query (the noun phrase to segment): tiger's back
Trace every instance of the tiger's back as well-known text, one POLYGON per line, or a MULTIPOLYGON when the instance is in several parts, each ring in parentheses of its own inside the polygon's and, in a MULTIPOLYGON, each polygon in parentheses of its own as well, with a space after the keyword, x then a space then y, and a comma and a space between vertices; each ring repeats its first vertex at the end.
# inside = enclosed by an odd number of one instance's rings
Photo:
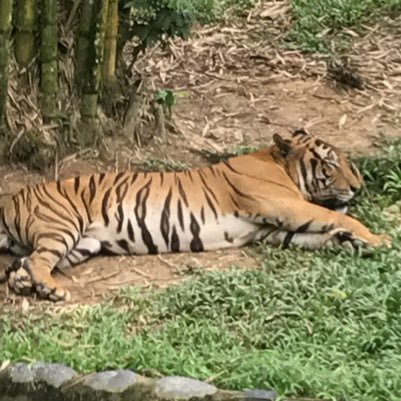
MULTIPOLYGON (((86 232, 90 236, 97 238, 101 243, 103 249, 116 253, 151 254, 188 251, 195 252, 242 245, 251 239, 256 226, 234 215, 235 205, 229 195, 221 190, 225 177, 221 166, 211 168, 208 173, 202 169, 183 172, 159 173, 134 173, 108 174, 103 185, 99 187, 99 197, 91 205, 92 216, 86 232)), ((93 178, 100 179, 101 175, 93 178)))

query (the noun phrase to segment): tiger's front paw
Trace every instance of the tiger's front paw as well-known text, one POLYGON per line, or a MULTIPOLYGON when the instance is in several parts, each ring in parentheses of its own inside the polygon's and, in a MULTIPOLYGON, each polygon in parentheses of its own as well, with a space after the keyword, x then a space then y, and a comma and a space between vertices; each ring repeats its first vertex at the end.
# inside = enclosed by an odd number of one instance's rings
POLYGON ((49 286, 45 283, 39 283, 35 285, 35 290, 39 297, 43 299, 47 299, 53 301, 53 302, 64 301, 68 302, 71 298, 71 295, 69 291, 58 285, 53 287, 49 286))
POLYGON ((357 237, 351 232, 347 230, 340 228, 336 228, 329 232, 332 237, 332 241, 337 245, 354 250, 359 249, 365 246, 367 242, 357 237))
POLYGON ((22 258, 14 261, 10 267, 5 271, 8 278, 8 285, 17 294, 26 296, 35 293, 41 298, 53 301, 69 301, 71 297, 70 293, 57 283, 50 274, 50 271, 46 268, 38 268, 34 269, 31 265, 29 258, 22 258))
POLYGON ((26 258, 14 260, 10 266, 5 271, 9 288, 17 294, 26 296, 30 295, 34 292, 33 285, 30 274, 23 268, 23 263, 26 258))
POLYGON ((382 246, 391 247, 392 243, 391 237, 389 235, 385 234, 380 234, 376 235, 372 234, 369 238, 368 242, 369 244, 370 245, 376 247, 382 246))

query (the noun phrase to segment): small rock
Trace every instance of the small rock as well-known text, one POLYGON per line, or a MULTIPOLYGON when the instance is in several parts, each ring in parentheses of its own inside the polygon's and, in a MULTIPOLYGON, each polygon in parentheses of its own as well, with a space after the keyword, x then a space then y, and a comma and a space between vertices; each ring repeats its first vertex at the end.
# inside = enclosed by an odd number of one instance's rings
POLYGON ((248 390, 244 391, 244 401, 274 401, 277 397, 277 393, 273 390, 269 389, 265 390, 257 389, 250 389, 252 390, 248 390))
POLYGON ((32 365, 31 369, 34 375, 35 380, 43 381, 52 386, 58 388, 63 384, 73 378, 77 373, 71 368, 61 364, 53 363, 36 362, 32 365))
POLYGON ((217 391, 216 387, 207 383, 200 381, 184 377, 174 376, 169 377, 165 377, 159 380, 156 384, 155 391, 157 396, 169 399, 179 400, 179 399, 183 400, 192 398, 193 397, 203 397, 207 395, 212 395, 217 391))
POLYGON ((94 375, 89 376, 85 381, 86 385, 91 387, 95 390, 102 391, 107 391, 113 393, 117 393, 122 392, 130 386, 136 383, 136 375, 134 372, 127 370, 117 370, 115 371, 107 371, 98 373, 94 375))
POLYGON ((26 383, 30 382, 34 380, 34 375, 30 368, 27 364, 23 363, 16 363, 11 369, 10 376, 11 380, 15 383, 26 383))

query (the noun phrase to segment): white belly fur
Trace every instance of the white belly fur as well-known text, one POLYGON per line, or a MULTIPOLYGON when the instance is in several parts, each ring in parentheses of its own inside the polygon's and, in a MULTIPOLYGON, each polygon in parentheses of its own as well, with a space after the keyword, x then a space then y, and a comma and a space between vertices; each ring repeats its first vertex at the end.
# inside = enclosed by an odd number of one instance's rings
MULTIPOLYGON (((197 220, 200 230, 199 237, 202 242, 204 250, 213 250, 234 247, 238 247, 250 242, 260 228, 258 225, 232 215, 220 216, 218 220, 209 218, 202 225, 201 220, 197 215, 197 220)), ((95 222, 91 224, 86 233, 89 236, 110 244, 112 246, 108 250, 117 253, 125 253, 118 244, 118 240, 126 240, 129 246, 129 253, 136 254, 148 254, 149 250, 144 241, 142 235, 142 231, 133 215, 130 219, 135 237, 134 241, 130 241, 127 230, 127 218, 124 222, 121 233, 117 233, 117 222, 113 218, 107 228, 103 222, 95 222)), ((146 226, 159 253, 164 253, 171 252, 171 242, 167 245, 162 235, 160 224, 160 213, 153 215, 149 213, 145 219, 146 226)), ((190 229, 190 224, 189 217, 184 218, 184 228, 183 230, 176 216, 170 216, 169 223, 169 235, 170 241, 173 226, 175 227, 179 240, 179 252, 191 251, 191 242, 193 239, 193 235, 190 229)))

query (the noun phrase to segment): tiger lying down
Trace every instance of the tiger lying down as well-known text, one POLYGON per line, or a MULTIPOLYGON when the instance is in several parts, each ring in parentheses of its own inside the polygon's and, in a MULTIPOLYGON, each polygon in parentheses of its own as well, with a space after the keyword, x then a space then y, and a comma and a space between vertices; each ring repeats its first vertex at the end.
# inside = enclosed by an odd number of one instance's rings
POLYGON ((390 243, 389 236, 372 234, 363 224, 339 211, 345 208, 362 184, 362 178, 354 165, 337 149, 311 135, 303 129, 298 129, 287 140, 275 133, 272 146, 251 154, 235 157, 215 165, 183 172, 158 173, 112 172, 77 177, 62 181, 47 183, 25 188, 10 198, 0 210, 0 248, 21 256, 6 272, 9 288, 20 294, 37 293, 39 297, 56 301, 70 299, 70 294, 55 281, 51 274, 55 267, 61 268, 77 264, 103 251, 119 254, 150 254, 191 251, 196 252, 240 246, 257 242, 286 247, 293 244, 312 249, 343 244, 377 246, 390 243))

